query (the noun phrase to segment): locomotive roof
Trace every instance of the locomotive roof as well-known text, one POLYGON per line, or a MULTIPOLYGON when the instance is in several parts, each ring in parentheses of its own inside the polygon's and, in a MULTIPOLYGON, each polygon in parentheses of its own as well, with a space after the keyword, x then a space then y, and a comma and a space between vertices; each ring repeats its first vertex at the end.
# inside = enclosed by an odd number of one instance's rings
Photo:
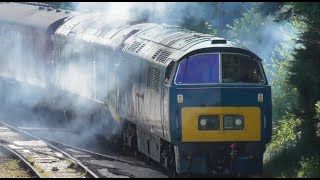
POLYGON ((37 28, 41 30, 47 31, 50 26, 54 23, 71 15, 70 13, 66 13, 66 11, 58 10, 41 6, 36 6, 27 4, 17 3, 0 3, 0 22, 7 22, 16 24, 21 25, 26 25, 37 28))
POLYGON ((124 36, 128 33, 137 28, 142 29, 146 27, 145 25, 135 25, 131 26, 134 21, 129 19, 111 16, 107 16, 103 14, 97 13, 82 13, 69 19, 63 24, 59 27, 55 33, 56 37, 64 41, 71 38, 84 40, 93 44, 97 44, 105 46, 111 46, 111 44, 116 44, 115 46, 120 45, 117 43, 122 42, 120 38, 124 36))
POLYGON ((141 53, 140 57, 141 56, 152 61, 157 61, 161 64, 169 64, 170 61, 177 61, 187 56, 200 53, 221 52, 226 52, 243 53, 252 56, 261 61, 261 59, 247 48, 241 45, 212 35, 199 33, 192 31, 184 29, 178 26, 166 25, 156 25, 151 27, 146 28, 140 31, 134 36, 126 41, 127 47, 123 49, 128 53, 139 55, 137 52, 141 53))
POLYGON ((240 45, 212 35, 199 33, 187 30, 177 26, 166 25, 162 24, 162 25, 151 23, 130 23, 130 21, 109 18, 97 13, 84 13, 71 18, 58 28, 55 34, 57 39, 60 39, 62 43, 68 41, 71 39, 76 39, 83 40, 92 44, 96 44, 113 48, 114 49, 121 48, 125 55, 139 56, 144 59, 158 64, 164 66, 170 63, 170 61, 177 61, 186 56, 190 56, 194 53, 210 52, 214 51, 225 52, 241 52, 256 57, 257 61, 261 59, 245 47, 240 45), (125 37, 131 33, 132 33, 129 37, 125 37))

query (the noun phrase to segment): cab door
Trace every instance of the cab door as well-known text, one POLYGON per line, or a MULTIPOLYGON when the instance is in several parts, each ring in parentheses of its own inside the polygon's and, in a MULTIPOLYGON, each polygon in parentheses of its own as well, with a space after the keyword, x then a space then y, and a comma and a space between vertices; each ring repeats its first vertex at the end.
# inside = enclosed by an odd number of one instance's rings
POLYGON ((161 98, 160 102, 161 112, 161 120, 162 136, 163 138, 168 140, 168 136, 169 120, 169 104, 170 106, 169 99, 169 91, 173 77, 173 69, 175 68, 175 64, 172 60, 166 68, 165 71, 163 84, 161 90, 161 98))

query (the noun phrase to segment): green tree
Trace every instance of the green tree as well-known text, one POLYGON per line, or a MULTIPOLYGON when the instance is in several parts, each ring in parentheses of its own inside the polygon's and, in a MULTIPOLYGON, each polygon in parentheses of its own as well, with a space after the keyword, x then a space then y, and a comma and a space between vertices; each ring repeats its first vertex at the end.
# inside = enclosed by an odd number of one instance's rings
MULTIPOLYGON (((216 28, 213 28, 212 23, 211 25, 210 20, 214 18, 213 13, 213 11, 209 13, 207 17, 197 17, 193 15, 195 14, 190 14, 187 12, 191 11, 191 6, 188 6, 182 10, 186 13, 185 14, 181 20, 182 21, 181 26, 184 28, 197 32, 215 35, 217 35, 217 33, 216 28)), ((201 6, 208 6, 210 10, 210 7, 214 10, 215 3, 209 2, 204 2, 200 3, 196 2, 201 6)))
POLYGON ((292 51, 292 43, 283 43, 278 46, 275 49, 272 56, 272 64, 274 71, 270 73, 272 73, 273 79, 270 83, 272 87, 272 97, 273 121, 279 121, 284 116, 288 113, 295 113, 298 109, 297 89, 288 82, 288 71, 290 64, 293 60, 292 51))
POLYGON ((285 4, 285 2, 257 2, 258 6, 258 10, 263 16, 276 15, 277 13, 278 12, 282 9, 285 4))
POLYGON ((184 21, 183 22, 182 27, 193 31, 207 34, 216 35, 217 35, 217 33, 216 29, 213 28, 211 24, 209 24, 209 22, 204 19, 200 19, 200 20, 194 17, 190 17, 185 17, 184 21))
POLYGON ((320 59, 319 61, 320 53, 320 3, 306 2, 299 2, 295 3, 290 3, 291 7, 287 10, 285 14, 291 13, 291 18, 298 18, 306 23, 306 29, 301 33, 300 33, 298 42, 304 45, 295 49, 293 56, 293 60, 289 69, 290 70, 289 81, 292 85, 296 87, 298 92, 299 96, 300 111, 295 114, 302 118, 302 128, 303 128, 302 132, 303 142, 307 144, 313 144, 316 140, 316 126, 319 120, 315 118, 315 104, 320 98, 320 59))

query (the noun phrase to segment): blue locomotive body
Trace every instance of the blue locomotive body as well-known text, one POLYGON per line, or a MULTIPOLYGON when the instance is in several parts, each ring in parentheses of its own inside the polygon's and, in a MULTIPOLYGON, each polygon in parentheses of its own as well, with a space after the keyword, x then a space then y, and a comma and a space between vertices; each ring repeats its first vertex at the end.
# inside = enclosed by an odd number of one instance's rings
MULTIPOLYGON (((233 45, 229 42, 218 39, 219 43, 214 42, 215 38, 211 37, 205 43, 196 43, 184 52, 178 52, 180 57, 173 61, 168 55, 180 50, 163 47, 153 55, 155 62, 145 57, 132 57, 131 53, 123 52, 127 59, 135 59, 143 65, 133 90, 129 91, 135 101, 132 115, 126 108, 120 108, 120 117, 128 121, 129 125, 125 126, 124 141, 129 146, 136 149, 167 167, 175 169, 178 174, 185 175, 191 174, 198 175, 238 175, 261 174, 263 165, 263 155, 266 145, 271 139, 271 88, 268 84, 259 58, 248 50, 233 45), (157 61, 157 57, 161 57, 164 52, 167 56, 165 60, 157 61), (202 127, 201 117, 210 122, 202 127), (163 63, 165 67, 159 66, 159 62, 163 63)), ((136 35, 135 40, 139 39, 139 35, 136 35)))

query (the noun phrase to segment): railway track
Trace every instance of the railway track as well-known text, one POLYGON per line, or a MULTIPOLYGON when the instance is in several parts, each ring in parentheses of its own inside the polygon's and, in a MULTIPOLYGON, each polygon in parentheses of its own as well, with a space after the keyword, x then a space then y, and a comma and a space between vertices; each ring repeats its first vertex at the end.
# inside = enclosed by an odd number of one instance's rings
MULTIPOLYGON (((10 131, 18 134, 22 134, 26 138, 30 138, 26 141, 31 141, 30 139, 38 142, 36 143, 44 144, 49 147, 55 151, 57 151, 60 156, 60 159, 69 160, 67 161, 72 162, 68 167, 72 169, 76 169, 81 172, 85 175, 87 175, 83 177, 92 177, 96 178, 100 177, 105 178, 127 178, 144 177, 142 178, 151 177, 167 177, 165 174, 152 169, 153 168, 145 164, 124 159, 112 156, 94 152, 76 147, 65 144, 45 137, 32 134, 28 133, 23 130, 19 128, 14 127, 0 121, 0 128, 6 128, 10 131), (61 155, 65 156, 62 159, 61 155)), ((5 141, 4 145, 5 144, 14 151, 19 151, 15 148, 19 147, 15 139, 15 145, 12 140, 10 141, 2 140, 9 137, 2 137, 6 134, 0 134, 0 141, 5 141)), ((48 155, 48 153, 38 152, 36 153, 44 155, 48 155)), ((51 154, 54 158, 58 158, 56 153, 51 154)), ((59 167, 56 167, 55 170, 59 169, 59 167)), ((30 163, 30 161, 26 160, 30 163)))
POLYGON ((2 144, 0 144, 0 161, 1 163, 5 163, 7 162, 9 163, 13 161, 17 161, 21 168, 22 166, 23 170, 22 170, 18 167, 12 167, 12 165, 6 168, 5 169, 2 165, 1 168, 3 168, 1 171, 2 172, 0 177, 3 178, 7 176, 8 176, 11 178, 16 177, 20 177, 24 178, 27 177, 36 178, 40 178, 41 176, 39 172, 24 158, 20 155, 8 147, 2 144), (3 172, 8 170, 10 171, 12 172, 3 172), (16 171, 18 172, 13 172, 13 174, 12 171, 16 171))
POLYGON ((72 146, 46 138, 42 137, 39 138, 61 149, 69 154, 73 157, 80 161, 88 167, 99 174, 100 174, 105 177, 111 178, 116 177, 128 177, 132 178, 137 177, 127 172, 123 171, 123 169, 118 168, 112 165, 113 164, 125 164, 128 166, 133 166, 147 168, 151 168, 147 166, 142 164, 137 164, 137 163, 121 159, 107 155, 102 154, 83 149, 72 146), (102 162, 106 161, 108 162, 112 162, 114 163, 109 163, 109 167, 106 163, 98 163, 99 161, 102 162))
MULTIPOLYGON (((108 167, 108 171, 112 173, 118 175, 116 176, 112 175, 108 177, 132 177, 132 178, 136 177, 128 172, 124 173, 121 169, 114 168, 110 168, 110 166, 100 165, 97 163, 91 163, 87 161, 93 158, 99 161, 107 160, 108 161, 118 162, 126 164, 129 166, 135 167, 139 166, 141 167, 150 168, 151 167, 143 164, 136 164, 138 163, 107 155, 76 147, 68 145, 65 144, 52 139, 43 137, 38 137, 41 139, 61 149, 80 160, 87 166, 94 170, 92 171, 96 171, 99 175, 99 173, 98 169, 104 167, 108 167)), ((60 129, 51 128, 45 129, 47 128, 31 128, 21 127, 20 129, 28 130, 30 131, 34 130, 47 131, 58 131, 65 132, 68 130, 64 129, 60 128, 60 129)), ((250 175, 252 176, 248 176, 248 178, 265 178, 265 176, 257 175, 250 175)))
MULTIPOLYGON (((62 136, 69 136, 75 135, 71 131, 67 134, 64 129, 56 130, 55 133, 56 137, 52 136, 54 134, 42 133, 45 128, 30 128, 20 127, 20 129, 24 129, 30 131, 44 141, 54 145, 54 146, 58 147, 71 155, 80 161, 102 177, 111 177, 148 178, 152 177, 161 178, 165 178, 169 176, 160 168, 158 168, 147 162, 141 161, 136 158, 132 156, 124 155, 121 153, 108 150, 106 151, 101 149, 101 147, 92 147, 88 149, 92 150, 83 149, 88 147, 88 144, 86 147, 80 148, 78 143, 74 143, 73 145, 69 145, 70 143, 70 139, 74 141, 74 138, 69 137, 69 140, 62 141, 61 136, 62 133, 62 136), (36 133, 35 129, 39 130, 40 132, 36 133), (57 132, 57 131, 61 131, 61 134, 57 132), (97 153, 97 151, 100 152, 102 153, 97 153), (49 138, 44 136, 49 136, 49 138)), ((96 141, 92 146, 99 146, 96 141)), ((111 147, 106 147, 102 146, 105 148, 109 148, 111 147)))
POLYGON ((0 122, 0 142, 3 147, 14 154, 34 171, 37 176, 41 178, 54 178, 59 177, 66 178, 64 177, 81 178, 96 178, 100 176, 98 176, 79 161, 69 155, 56 147, 47 143, 36 137, 20 130, 3 122, 0 122))
MULTIPOLYGON (((141 177, 145 178, 150 177, 156 177, 165 178, 169 176, 164 173, 155 170, 150 166, 143 163, 138 162, 125 159, 114 156, 107 155, 76 147, 45 137, 28 133, 23 130, 34 131, 60 131, 65 132, 69 129, 41 128, 18 128, 14 127, 0 121, 0 141, 4 147, 6 147, 9 151, 14 152, 19 155, 19 151, 22 152, 17 143, 8 143, 8 141, 3 140, 3 132, 10 131, 15 132, 18 134, 22 134, 26 138, 30 138, 25 141, 34 141, 35 144, 40 143, 40 142, 57 151, 60 152, 60 157, 63 160, 67 160, 74 162, 70 164, 69 168, 74 169, 81 173, 85 176, 82 177, 107 178, 137 178, 141 177), (61 157, 61 153, 65 157, 63 158, 61 157)), ((44 176, 34 168, 32 161, 30 163, 30 159, 25 158, 26 156, 22 154, 21 157, 24 161, 26 165, 30 166, 30 171, 34 171, 34 177, 47 177, 49 176, 44 176)), ((48 153, 45 153, 38 150, 37 153, 44 155, 48 155, 48 153)), ((249 176, 249 178, 264 178, 261 176, 249 176)), ((55 153, 51 156, 56 157, 59 156, 59 153, 55 153)), ((25 152, 29 150, 23 147, 25 152)))

